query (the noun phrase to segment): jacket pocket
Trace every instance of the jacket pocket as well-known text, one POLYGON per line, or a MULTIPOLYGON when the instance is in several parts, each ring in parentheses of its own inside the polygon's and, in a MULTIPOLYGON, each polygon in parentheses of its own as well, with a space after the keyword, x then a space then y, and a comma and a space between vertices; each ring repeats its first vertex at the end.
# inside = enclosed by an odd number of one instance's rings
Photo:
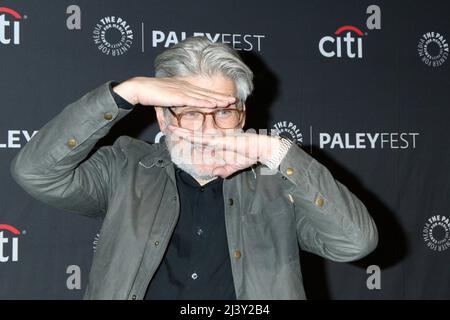
POLYGON ((252 209, 246 214, 242 215, 242 235, 244 243, 251 249, 253 257, 258 265, 265 265, 275 267, 276 265, 286 263, 297 257, 298 257, 298 245, 296 235, 295 219, 293 203, 286 196, 274 198, 271 202, 254 203, 252 209))
POLYGON ((290 200, 289 195, 281 195, 271 200, 263 199, 265 198, 256 199, 253 203, 252 208, 250 211, 250 215, 256 215, 260 214, 268 217, 281 215, 282 214, 286 214, 286 211, 293 213, 293 208, 294 210, 293 204, 290 200))

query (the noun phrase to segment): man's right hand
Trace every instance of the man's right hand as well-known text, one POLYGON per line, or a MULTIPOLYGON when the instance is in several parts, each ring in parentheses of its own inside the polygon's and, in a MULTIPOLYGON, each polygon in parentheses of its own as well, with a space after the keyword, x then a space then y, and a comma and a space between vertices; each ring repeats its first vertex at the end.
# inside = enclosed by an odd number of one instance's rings
POLYGON ((181 77, 167 77, 163 78, 145 77, 133 77, 113 87, 115 92, 134 105, 139 104, 144 105, 164 107, 190 106, 210 108, 221 107, 225 107, 235 102, 236 98, 231 96, 209 90, 193 85, 186 81, 181 77))

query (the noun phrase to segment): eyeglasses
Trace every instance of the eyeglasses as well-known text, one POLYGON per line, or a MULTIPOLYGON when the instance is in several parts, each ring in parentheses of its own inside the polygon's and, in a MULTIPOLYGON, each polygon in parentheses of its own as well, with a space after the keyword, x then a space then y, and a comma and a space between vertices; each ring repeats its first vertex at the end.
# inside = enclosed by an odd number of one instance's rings
POLYGON ((205 119, 207 115, 212 115, 214 123, 218 128, 225 129, 233 129, 237 127, 242 121, 245 113, 245 108, 244 110, 233 108, 218 108, 211 112, 203 112, 196 110, 188 110, 177 113, 174 112, 171 107, 168 108, 171 113, 177 120, 179 126, 186 129, 193 130, 197 130, 201 129, 204 123, 205 119))

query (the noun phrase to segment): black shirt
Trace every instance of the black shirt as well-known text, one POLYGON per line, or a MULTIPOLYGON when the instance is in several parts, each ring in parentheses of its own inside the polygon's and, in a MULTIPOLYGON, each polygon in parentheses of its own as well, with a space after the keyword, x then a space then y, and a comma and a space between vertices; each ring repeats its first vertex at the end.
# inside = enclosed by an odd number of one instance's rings
POLYGON ((180 199, 180 216, 163 260, 152 280, 148 288, 145 299, 198 299, 202 300, 213 299, 236 299, 234 289, 225 223, 223 197, 223 178, 218 178, 202 186, 189 174, 175 166, 177 187, 180 199))
MULTIPOLYGON (((154 275, 149 285, 144 299, 192 299, 206 300, 210 299, 225 300, 235 300, 236 298, 231 268, 230 253, 228 246, 225 222, 223 194, 223 179, 219 177, 202 186, 188 173, 174 165, 175 169, 176 182, 180 201, 180 212, 179 219, 162 261, 154 275)), ((112 90, 117 83, 112 83, 111 91, 118 106, 125 109, 132 109, 133 105, 112 90)))

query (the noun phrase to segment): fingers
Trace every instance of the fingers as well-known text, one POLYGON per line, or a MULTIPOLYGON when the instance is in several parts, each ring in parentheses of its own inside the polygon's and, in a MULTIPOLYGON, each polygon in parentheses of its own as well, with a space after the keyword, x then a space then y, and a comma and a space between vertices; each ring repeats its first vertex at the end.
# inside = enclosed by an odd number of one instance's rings
POLYGON ((259 143, 258 142, 259 136, 255 134, 232 133, 225 135, 209 134, 201 132, 197 132, 170 125, 167 127, 174 135, 191 143, 197 145, 206 146, 217 151, 229 151, 237 153, 250 159, 258 159, 260 151, 259 143))
POLYGON ((169 125, 168 129, 177 136, 190 142, 196 144, 207 145, 212 146, 223 147, 232 150, 236 147, 237 144, 235 139, 239 135, 231 135, 231 133, 226 135, 210 134, 199 131, 194 131, 178 127, 173 125, 169 125))
POLYGON ((241 136, 226 137, 214 135, 210 135, 203 133, 200 134, 196 132, 171 125, 167 128, 177 137, 185 140, 195 145, 207 147, 202 151, 205 152, 207 164, 214 165, 213 174, 224 178, 229 176, 235 172, 250 166, 258 161, 258 155, 256 151, 252 152, 255 148, 252 148, 246 145, 250 140, 251 137, 241 136), (244 144, 244 146, 239 146, 239 144, 244 144), (240 151, 242 150, 247 150, 244 152, 240 151))
POLYGON ((242 156, 236 153, 232 152, 228 152, 222 156, 225 157, 220 161, 226 162, 215 167, 212 171, 214 175, 220 176, 223 178, 227 177, 235 172, 250 166, 256 162, 251 159, 242 156))
POLYGON ((189 106, 203 108, 217 108, 217 107, 221 108, 230 106, 233 103, 229 103, 230 99, 220 100, 204 95, 194 92, 182 92, 177 99, 173 98, 171 102, 168 106, 175 107, 182 107, 189 106))
POLYGON ((215 108, 216 106, 216 102, 214 101, 202 98, 191 96, 187 94, 183 94, 178 101, 175 101, 170 104, 170 106, 177 107, 183 107, 187 105, 192 106, 194 106, 202 108, 215 108))
MULTIPOLYGON (((228 99, 220 99, 200 93, 194 92, 186 92, 184 93, 187 97, 199 100, 207 101, 211 103, 211 106, 207 106, 207 108, 223 107, 227 107, 231 105, 233 102, 229 102, 232 100, 228 99)), ((194 106, 200 106, 196 103, 194 104, 189 104, 187 105, 194 106)))
POLYGON ((194 131, 177 127, 173 125, 169 125, 167 128, 176 136, 182 139, 184 139, 194 144, 202 145, 206 145, 206 142, 203 140, 205 135, 198 134, 194 131))
POLYGON ((213 170, 213 174, 220 177, 225 178, 229 176, 230 175, 235 172, 233 169, 230 165, 225 165, 227 166, 219 167, 218 167, 213 170))
POLYGON ((187 106, 209 108, 226 107, 235 103, 238 99, 231 95, 213 91, 193 85, 190 81, 182 78, 170 77, 163 77, 161 78, 141 78, 132 85, 136 92, 133 91, 133 96, 136 96, 137 102, 143 105, 147 105, 165 107, 170 107, 172 106, 179 107, 187 106))
POLYGON ((239 168, 245 168, 255 163, 256 163, 256 159, 251 157, 246 156, 234 151, 220 150, 216 152, 216 156, 224 161, 226 165, 231 165, 236 167, 236 169, 239 168))
POLYGON ((233 103, 236 98, 235 97, 230 95, 215 91, 202 87, 192 84, 182 78, 174 78, 176 79, 182 83, 183 83, 185 87, 189 89, 190 91, 205 95, 220 100, 224 99, 225 100, 229 100, 233 103))
MULTIPOLYGON (((237 98, 231 95, 226 94, 214 91, 204 88, 196 86, 186 81, 180 80, 184 85, 184 89, 183 92, 188 96, 202 100, 210 101, 215 102, 217 106, 221 107, 225 107, 236 102, 237 98)), ((196 106, 195 104, 191 106, 196 106)))
POLYGON ((234 133, 232 134, 228 134, 224 136, 215 136, 203 134, 202 137, 202 143, 213 148, 228 150, 240 153, 240 154, 251 157, 252 157, 259 152, 257 141, 258 137, 252 134, 234 133))
POLYGON ((194 87, 190 93, 191 94, 197 94, 203 97, 207 97, 209 99, 213 99, 213 100, 218 102, 219 103, 223 103, 227 105, 232 104, 236 102, 236 97, 216 92, 206 89, 198 87, 194 87))

